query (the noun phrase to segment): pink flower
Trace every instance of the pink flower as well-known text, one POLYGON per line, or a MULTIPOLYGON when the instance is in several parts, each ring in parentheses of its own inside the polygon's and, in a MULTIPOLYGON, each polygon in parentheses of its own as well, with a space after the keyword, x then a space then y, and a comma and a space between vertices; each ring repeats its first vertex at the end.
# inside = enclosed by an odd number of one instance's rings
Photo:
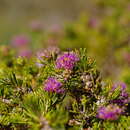
POLYGON ((113 85, 111 92, 113 93, 115 90, 115 89, 119 88, 120 93, 118 99, 110 100, 110 103, 115 103, 121 106, 129 103, 130 100, 129 95, 126 90, 127 87, 125 83, 121 82, 119 83, 117 83, 113 85))
POLYGON ((79 59, 77 55, 75 53, 71 52, 67 52, 57 58, 56 63, 56 68, 62 69, 61 68, 69 70, 72 70, 76 62, 80 60, 79 59))
POLYGON ((46 87, 44 88, 46 92, 47 91, 50 92, 63 93, 64 91, 63 87, 62 89, 61 86, 62 88, 62 83, 57 80, 57 79, 53 77, 49 77, 45 82, 44 86, 46 87))
POLYGON ((120 108, 116 105, 111 104, 105 107, 100 107, 98 110, 98 112, 97 117, 101 119, 108 120, 117 120, 121 114, 122 113, 122 109, 120 108))
POLYGON ((27 36, 23 35, 16 35, 18 36, 14 36, 12 39, 11 44, 16 47, 20 47, 25 46, 30 42, 30 40, 27 36))

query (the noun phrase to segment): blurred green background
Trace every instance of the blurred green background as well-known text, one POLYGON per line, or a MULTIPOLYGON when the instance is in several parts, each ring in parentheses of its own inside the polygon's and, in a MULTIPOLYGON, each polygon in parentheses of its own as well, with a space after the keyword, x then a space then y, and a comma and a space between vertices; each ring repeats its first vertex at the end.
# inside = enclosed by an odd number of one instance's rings
POLYGON ((126 63, 129 62, 129 55, 124 58, 124 54, 129 54, 130 50, 130 16, 129 14, 130 10, 130 0, 110 0, 106 1, 102 0, 0 0, 0 44, 10 44, 13 36, 21 34, 27 34, 31 39, 31 49, 38 48, 44 48, 44 45, 51 45, 55 40, 57 45, 62 49, 71 48, 87 48, 88 55, 94 57, 97 61, 97 63, 106 76, 110 76, 114 74, 113 78, 120 77, 119 73, 125 68, 124 64, 128 67, 130 66, 126 63), (43 25, 43 29, 41 33, 36 33, 31 31, 29 27, 30 22, 34 20, 39 20, 43 25), (55 32, 48 33, 47 30, 52 29, 54 25, 58 25, 60 30, 60 34, 55 31, 55 32), (64 28, 60 28, 61 25, 64 28))
POLYGON ((0 41, 1 41, 17 31, 19 31, 27 25, 28 23, 29 22, 34 19, 39 19, 43 21, 44 23, 44 27, 47 28, 51 25, 54 24, 58 24, 62 25, 64 22, 69 21, 75 20, 80 14, 82 12, 86 11, 86 10, 91 4, 91 2, 90 1, 82 0, 0 0, 0 41))

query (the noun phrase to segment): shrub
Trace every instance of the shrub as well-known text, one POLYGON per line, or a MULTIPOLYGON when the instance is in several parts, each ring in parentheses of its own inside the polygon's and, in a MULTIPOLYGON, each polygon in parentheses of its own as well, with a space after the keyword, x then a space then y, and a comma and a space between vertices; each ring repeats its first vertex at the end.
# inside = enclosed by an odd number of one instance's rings
POLYGON ((51 53, 47 53, 49 57, 43 55, 39 55, 30 59, 27 59, 23 57, 11 58, 12 67, 8 66, 6 62, 3 62, 4 65, 1 67, 0 76, 0 119, 1 129, 8 129, 6 128, 15 129, 43 129, 47 130, 56 129, 84 129, 88 128, 99 129, 103 128, 107 129, 108 127, 113 128, 124 128, 128 129, 130 126, 123 124, 126 120, 128 125, 129 115, 127 105, 129 102, 129 95, 126 90, 126 85, 122 83, 113 84, 102 80, 101 75, 96 66, 95 60, 87 56, 86 49, 78 49, 80 50, 68 51, 64 52, 60 51, 51 53), (36 66, 39 61, 40 66, 36 66))

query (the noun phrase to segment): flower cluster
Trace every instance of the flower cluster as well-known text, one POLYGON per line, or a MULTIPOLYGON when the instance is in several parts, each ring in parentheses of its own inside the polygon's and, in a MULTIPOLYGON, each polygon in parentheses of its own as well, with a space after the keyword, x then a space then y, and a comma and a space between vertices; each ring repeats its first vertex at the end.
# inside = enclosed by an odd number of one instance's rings
POLYGON ((75 53, 71 52, 67 52, 57 58, 56 63, 56 68, 62 69, 61 68, 65 69, 72 70, 76 62, 80 60, 79 59, 77 55, 75 53))
POLYGON ((46 87, 44 88, 46 92, 47 91, 50 92, 63 93, 64 91, 64 89, 62 87, 62 83, 57 80, 57 79, 53 77, 49 77, 45 82, 44 86, 46 87))
MULTIPOLYGON (((56 66, 59 70, 59 68, 63 68, 66 70, 64 70, 62 75, 65 81, 67 80, 70 75, 71 71, 71 68, 72 70, 75 64, 79 59, 76 55, 77 54, 70 52, 72 53, 64 53, 63 55, 58 57, 56 61, 56 66)), ((64 89, 61 89, 62 83, 59 82, 56 78, 52 77, 48 78, 45 82, 45 90, 49 92, 63 93, 64 91, 64 89)), ((51 51, 51 55, 52 54, 60 52, 55 48, 54 47, 51 51)), ((38 58, 41 60, 41 57, 38 58)), ((48 51, 50 50, 48 47, 48 51)), ((44 56, 44 55, 45 54, 41 55, 44 56)), ((40 64, 39 64, 40 66, 42 65, 40 64)))
POLYGON ((98 110, 98 112, 97 117, 101 119, 108 120, 117 120, 119 117, 123 110, 120 108, 119 107, 119 106, 111 104, 105 107, 100 107, 98 110))
POLYGON ((30 41, 30 40, 27 36, 23 35, 19 35, 14 37, 13 36, 11 43, 13 46, 18 47, 24 46, 28 44, 30 41))
MULTIPOLYGON (((39 53, 38 57, 32 58, 32 60, 27 60, 21 57, 14 62, 12 61, 15 67, 7 67, 2 70, 9 70, 9 75, 6 76, 7 73, 1 75, 0 80, 1 93, 2 97, 0 103, 2 109, 7 106, 5 110, 0 110, 1 113, 5 113, 1 117, 5 118, 6 117, 14 116, 14 113, 21 117, 23 116, 20 114, 25 114, 23 121, 29 120, 31 119, 33 125, 36 117, 38 120, 37 126, 40 126, 36 129, 49 129, 53 126, 52 123, 58 122, 56 129, 59 128, 60 122, 63 127, 60 129, 66 129, 75 128, 79 129, 84 128, 82 129, 90 128, 95 129, 95 125, 98 125, 98 123, 103 124, 110 121, 116 120, 117 123, 121 121, 119 117, 124 118, 129 116, 128 106, 125 105, 128 103, 129 94, 126 91, 126 86, 124 83, 120 83, 114 84, 111 88, 106 86, 109 84, 105 84, 102 80, 100 73, 97 69, 95 65, 93 60, 86 55, 86 50, 82 49, 70 52, 60 53, 58 49, 53 47, 50 47, 43 51, 44 52, 39 53), (6 111, 11 105, 17 111, 10 113, 12 111, 12 107, 10 108, 10 112, 6 113, 6 111), (14 102, 9 102, 14 100, 15 96, 17 100, 16 102, 18 105, 14 107, 14 102), (19 101, 24 105, 24 108, 19 105, 19 101), (6 88, 10 88, 7 94, 6 88), (43 68, 39 69, 35 66, 41 67, 43 68), (28 112, 30 112, 30 116, 28 116, 28 112), (66 119, 63 121, 60 119, 66 119), (56 119, 58 115, 58 120, 56 119), (18 110, 15 108, 18 107, 18 110), (35 117, 32 115, 36 115, 35 117)), ((25 50, 23 54, 21 49, 20 51, 22 56, 28 56, 29 52, 28 54, 25 50)), ((2 52, 7 51, 6 48, 1 48, 2 52)), ((31 127, 27 124, 24 124, 28 127, 31 127)), ((21 122, 21 118, 17 123, 21 122)))
MULTIPOLYGON (((94 117, 97 118, 105 120, 117 120, 121 115, 125 113, 126 109, 125 104, 128 103, 128 99, 129 97, 126 91, 126 86, 124 83, 120 83, 113 85, 111 90, 107 92, 109 93, 113 93, 114 91, 118 91, 117 89, 119 86, 119 95, 115 99, 111 99, 111 96, 107 101, 107 97, 103 96, 104 95, 100 96, 100 92, 102 92, 102 88, 101 79, 100 73, 95 69, 96 70, 92 70, 89 73, 86 66, 86 70, 82 71, 75 71, 74 66, 75 68, 76 63, 79 62, 80 55, 76 55, 78 54, 74 52, 66 52, 61 55, 58 56, 55 62, 55 57, 53 60, 53 65, 56 66, 56 70, 63 69, 63 71, 56 71, 55 76, 52 77, 51 74, 48 79, 44 81, 44 89, 45 91, 59 94, 64 94, 68 93, 73 97, 75 98, 77 105, 82 106, 82 107, 77 108, 77 114, 78 112, 80 117, 84 111, 87 115, 87 117, 84 115, 79 118, 80 121, 81 120, 85 119, 85 122, 88 122, 90 120, 91 116, 91 112, 94 112, 98 114, 94 117), (94 104, 97 106, 92 108, 88 105, 90 104, 94 104), (110 104, 104 107, 103 103, 108 104, 110 104), (83 106, 84 110, 83 112, 82 108, 83 106), (88 109, 89 111, 90 113, 88 113, 88 109), (66 92, 66 93, 63 92, 67 91, 66 92)), ((73 111, 73 108, 72 108, 67 107, 71 110, 67 110, 69 111, 73 111)), ((72 121, 77 120, 75 117, 72 121)), ((80 68, 82 68, 82 65, 81 67, 79 63, 80 68)), ((79 121, 78 124, 82 123, 79 121)))
POLYGON ((120 94, 118 98, 118 99, 111 100, 110 102, 112 103, 116 103, 116 104, 121 106, 125 104, 128 104, 130 100, 129 95, 126 90, 127 87, 125 83, 117 83, 113 85, 112 90, 113 91, 115 91, 115 89, 119 88, 120 94))
POLYGON ((117 83, 112 86, 112 90, 113 92, 116 88, 120 87, 120 89, 122 92, 126 91, 127 86, 126 85, 125 83, 121 82, 122 83, 117 83))

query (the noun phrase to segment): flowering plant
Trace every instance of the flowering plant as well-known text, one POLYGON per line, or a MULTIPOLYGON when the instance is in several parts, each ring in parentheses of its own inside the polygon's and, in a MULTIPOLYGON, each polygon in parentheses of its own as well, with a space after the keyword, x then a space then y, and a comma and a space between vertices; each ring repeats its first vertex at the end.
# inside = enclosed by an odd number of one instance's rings
POLYGON ((1 67, 0 76, 0 124, 2 129, 8 129, 14 128, 18 129, 22 128, 27 129, 33 129, 37 130, 41 129, 45 130, 60 129, 78 129, 95 128, 93 129, 102 128, 107 128, 108 123, 114 124, 114 125, 110 125, 114 128, 120 127, 120 123, 128 118, 127 123, 130 121, 127 105, 129 102, 129 95, 126 90, 126 85, 122 83, 118 83, 113 85, 102 80, 100 72, 97 69, 95 62, 92 58, 88 57, 85 49, 63 52, 61 51, 55 52, 53 48, 53 54, 49 48, 49 57, 44 57, 44 52, 36 57, 31 59, 27 59, 23 57, 15 58, 11 59, 12 66, 8 66, 5 61, 4 66, 5 67, 1 67), (35 63, 40 60, 40 67, 35 63), (116 120, 116 127, 114 122, 115 122, 116 120), (120 100, 122 102, 117 102, 120 100))

